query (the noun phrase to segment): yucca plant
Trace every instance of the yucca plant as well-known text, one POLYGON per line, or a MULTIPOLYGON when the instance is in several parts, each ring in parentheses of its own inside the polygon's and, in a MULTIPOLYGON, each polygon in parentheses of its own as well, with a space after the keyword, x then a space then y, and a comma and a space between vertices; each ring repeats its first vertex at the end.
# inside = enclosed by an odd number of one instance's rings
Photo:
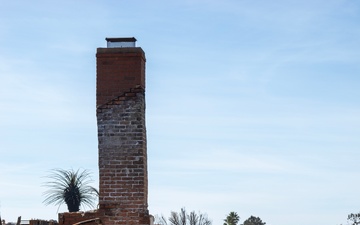
POLYGON ((87 170, 80 171, 80 170, 75 171, 73 170, 53 169, 47 177, 51 180, 42 185, 48 188, 50 188, 42 194, 46 197, 43 202, 46 205, 54 204, 59 206, 64 203, 67 205, 69 212, 76 212, 80 210, 80 206, 85 205, 83 206, 93 207, 94 203, 98 196, 98 191, 88 184, 92 181, 90 174, 87 170))

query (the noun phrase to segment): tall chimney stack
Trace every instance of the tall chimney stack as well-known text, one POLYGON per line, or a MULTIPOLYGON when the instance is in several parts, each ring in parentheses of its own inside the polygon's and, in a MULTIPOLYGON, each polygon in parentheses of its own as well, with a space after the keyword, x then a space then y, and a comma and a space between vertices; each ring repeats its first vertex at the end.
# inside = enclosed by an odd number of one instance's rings
POLYGON ((96 56, 97 60, 97 83, 96 98, 98 134, 99 162, 99 215, 103 225, 150 225, 148 209, 148 187, 147 154, 145 116, 145 52, 140 48, 135 46, 136 38, 106 38, 108 48, 98 48, 96 56))

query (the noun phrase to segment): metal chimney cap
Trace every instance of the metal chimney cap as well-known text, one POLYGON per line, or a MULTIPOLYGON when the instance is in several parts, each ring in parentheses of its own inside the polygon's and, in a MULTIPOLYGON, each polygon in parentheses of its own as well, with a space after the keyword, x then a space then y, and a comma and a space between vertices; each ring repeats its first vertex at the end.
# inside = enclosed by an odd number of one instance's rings
POLYGON ((135 43, 137 40, 133 37, 128 37, 126 38, 105 38, 107 42, 107 48, 115 48, 132 47, 136 47, 135 44, 135 43))

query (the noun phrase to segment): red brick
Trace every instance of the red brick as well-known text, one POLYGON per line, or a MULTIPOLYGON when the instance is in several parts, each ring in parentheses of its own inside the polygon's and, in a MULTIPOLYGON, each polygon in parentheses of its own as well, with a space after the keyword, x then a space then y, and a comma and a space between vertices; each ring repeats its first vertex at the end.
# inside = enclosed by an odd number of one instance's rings
POLYGON ((147 174, 145 110, 145 55, 141 48, 113 48, 109 49, 99 48, 97 52, 97 115, 98 123, 100 190, 99 203, 102 221, 103 225, 128 225, 132 224, 141 225, 146 225, 150 224, 147 206, 147 197, 148 193, 147 180, 147 174))

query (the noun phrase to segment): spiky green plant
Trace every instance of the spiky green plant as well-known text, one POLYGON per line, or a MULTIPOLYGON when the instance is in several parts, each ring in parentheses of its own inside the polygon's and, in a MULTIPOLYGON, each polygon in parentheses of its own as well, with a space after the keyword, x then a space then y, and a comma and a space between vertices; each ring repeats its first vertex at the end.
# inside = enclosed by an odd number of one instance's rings
POLYGON ((235 212, 230 212, 228 216, 223 220, 225 221, 224 225, 237 225, 237 223, 238 223, 240 219, 239 215, 235 212))
POLYGON ((45 177, 51 179, 43 185, 49 189, 42 194, 46 197, 43 202, 46 205, 54 204, 59 206, 64 203, 67 205, 69 212, 76 212, 80 210, 80 206, 83 205, 90 207, 94 207, 94 203, 98 195, 98 191, 88 184, 93 180, 91 180, 90 173, 86 170, 81 171, 79 170, 76 171, 72 170, 55 169, 50 171, 50 174, 45 177))

